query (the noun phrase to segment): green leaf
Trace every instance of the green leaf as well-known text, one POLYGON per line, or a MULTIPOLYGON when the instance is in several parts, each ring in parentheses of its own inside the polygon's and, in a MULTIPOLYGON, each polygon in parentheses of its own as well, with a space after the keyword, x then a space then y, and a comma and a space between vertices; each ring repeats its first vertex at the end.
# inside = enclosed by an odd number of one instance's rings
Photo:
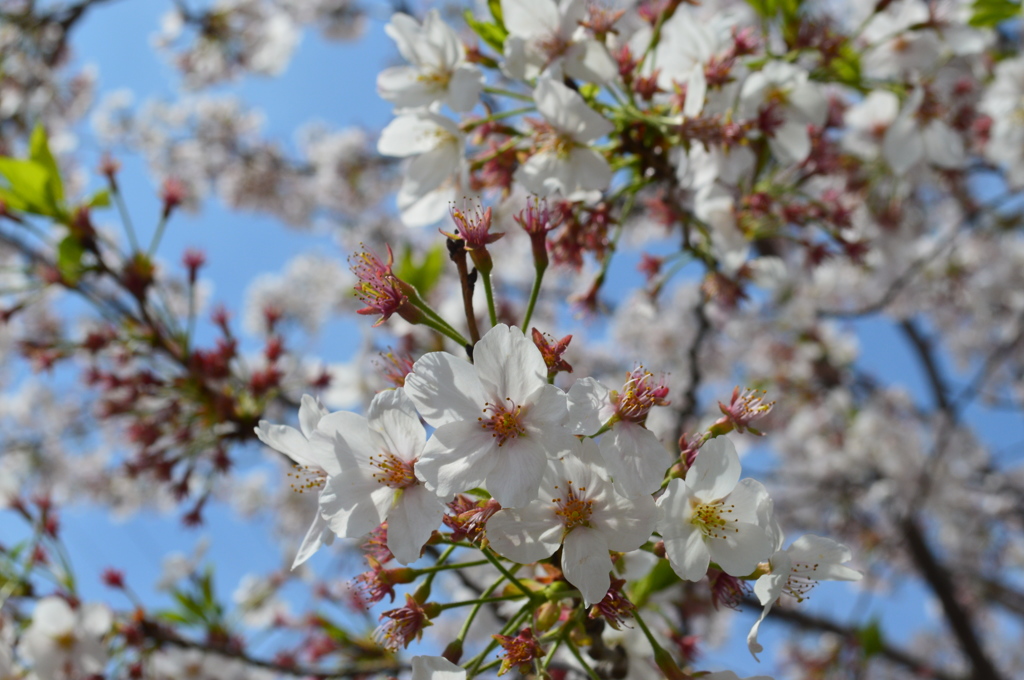
POLYGON ((864 653, 865 657, 869 658, 881 652, 884 647, 884 640, 879 621, 875 620, 866 626, 858 630, 856 634, 861 647, 864 653))
POLYGON ((501 6, 501 0, 488 0, 487 4, 491 15, 494 20, 494 24, 506 31, 503 19, 503 14, 501 6))
POLYGON ((0 174, 6 181, 8 186, 0 189, 0 198, 13 210, 54 217, 59 212, 48 187, 50 180, 50 172, 43 164, 30 160, 22 160, 6 157, 0 157, 0 174))
POLYGON ((641 609, 652 595, 669 587, 681 581, 679 577, 673 570, 668 560, 662 559, 653 568, 649 573, 633 585, 630 593, 632 602, 641 609))
POLYGON ((427 295, 437 283, 443 271, 447 257, 446 249, 443 245, 439 244, 425 253, 422 259, 418 261, 413 259, 413 250, 408 246, 404 248, 401 256, 393 269, 398 278, 414 286, 421 295, 427 295))
POLYGON ((747 0, 748 4, 753 8, 756 13, 763 17, 768 18, 774 16, 777 8, 777 4, 776 0, 747 0))
POLYGON ((57 267, 63 278, 71 286, 76 284, 80 278, 83 271, 81 260, 86 250, 79 239, 72 235, 68 235, 59 243, 57 251, 57 267))
POLYGON ((862 76, 860 58, 858 51, 852 47, 849 42, 845 42, 839 49, 838 56, 829 63, 829 68, 834 79, 843 84, 857 88, 862 87, 862 76))
POLYGON ((49 173, 49 178, 46 186, 52 205, 58 206, 64 202, 64 191, 59 168, 55 159, 50 150, 46 133, 42 125, 37 125, 31 134, 29 149, 29 159, 43 166, 49 173))
POLYGON ((467 9, 464 13, 464 18, 470 28, 487 44, 498 52, 503 54, 504 46, 504 42, 508 34, 507 30, 502 25, 480 21, 474 18, 471 10, 467 9))
POLYGON ((1021 12, 1021 4, 1012 0, 975 0, 972 6, 972 14, 969 24, 974 27, 983 28, 993 27, 1004 21, 1019 17, 1021 12))
POLYGON ((92 195, 86 203, 90 208, 107 207, 111 205, 111 199, 109 189, 105 188, 99 190, 92 195))
POLYGON ((178 613, 191 623, 199 623, 207 621, 206 614, 202 606, 189 595, 175 590, 172 595, 181 608, 178 613))

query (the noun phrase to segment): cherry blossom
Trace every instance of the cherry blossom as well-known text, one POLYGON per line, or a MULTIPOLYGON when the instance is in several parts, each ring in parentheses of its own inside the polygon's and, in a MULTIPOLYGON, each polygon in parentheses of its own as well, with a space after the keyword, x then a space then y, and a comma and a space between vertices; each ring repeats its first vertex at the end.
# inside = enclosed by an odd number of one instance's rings
POLYGON ((583 457, 570 456, 551 462, 539 490, 539 498, 520 508, 503 508, 487 522, 487 537, 496 552, 519 563, 530 563, 550 556, 562 545, 562 570, 567 580, 579 589, 587 606, 600 602, 609 590, 612 565, 608 550, 628 552, 648 541, 656 519, 654 501, 648 496, 629 499, 619 494, 606 478, 607 471, 595 459, 595 444, 584 442, 583 457))
MULTIPOLYGON (((750 630, 747 640, 750 651, 755 656, 764 650, 757 640, 760 626, 774 605, 783 594, 788 594, 802 602, 819 580, 859 581, 862 577, 861 573, 843 564, 853 559, 849 548, 830 539, 812 535, 803 535, 784 550, 779 549, 770 559, 770 572, 759 577, 754 587, 754 591, 764 608, 758 620, 750 630)), ((779 544, 783 535, 778 532, 779 544)))
POLYGON ((485 487, 498 502, 507 507, 521 507, 533 500, 547 461, 574 450, 578 444, 565 425, 568 415, 566 394, 546 381, 547 370, 539 350, 519 329, 499 324, 486 333, 474 348, 472 365, 445 352, 427 353, 415 363, 404 387, 423 420, 436 429, 426 446, 416 468, 417 477, 442 498, 477 487, 485 487))
POLYGON ((611 180, 611 170, 606 160, 590 144, 613 131, 612 124, 588 106, 578 94, 559 82, 542 77, 535 88, 534 101, 546 121, 538 126, 539 146, 515 174, 514 179, 534 194, 545 196, 558 192, 568 200, 580 200, 608 187, 611 180))
POLYGON ((545 71, 551 78, 561 79, 562 75, 589 82, 606 83, 617 76, 617 67, 603 44, 586 35, 580 24, 586 15, 586 2, 580 0, 501 0, 502 17, 509 34, 505 42, 505 71, 512 79, 531 80, 545 71))
POLYGON ((770 540, 764 522, 765 505, 770 503, 766 490, 759 482, 751 479, 740 480, 740 463, 734 447, 728 439, 720 436, 704 444, 684 479, 673 479, 658 501, 658 530, 664 539, 666 554, 675 572, 684 580, 697 581, 705 575, 712 561, 726 573, 735 576, 745 576, 753 572, 757 565, 769 556, 771 549, 770 540))
POLYGON ((436 102, 447 105, 454 111, 468 111, 475 106, 483 86, 483 75, 480 69, 466 61, 465 49, 455 31, 442 20, 438 10, 432 9, 426 15, 422 24, 407 14, 395 13, 384 30, 396 43, 400 52, 411 65, 387 68, 378 75, 377 82, 378 94, 383 98, 394 102, 397 108, 424 107, 436 102))
POLYGON ((420 483, 417 473, 427 436, 410 399, 402 388, 380 392, 370 404, 365 417, 354 413, 340 411, 321 418, 312 439, 333 451, 339 471, 327 480, 319 502, 322 514, 336 535, 352 538, 364 535, 386 520, 388 525, 387 545, 398 561, 405 564, 416 561, 431 532, 440 524, 444 506, 440 499, 420 483))
POLYGON ((22 636, 18 646, 19 653, 28 661, 39 680, 53 680, 102 673, 107 659, 107 649, 103 639, 110 630, 113 623, 111 611, 104 604, 94 603, 83 604, 76 611, 63 599, 55 596, 41 599, 36 606, 32 616, 32 622, 22 636))
MULTIPOLYGON (((265 420, 261 421, 255 431, 260 440, 268 446, 288 456, 295 464, 295 472, 291 473, 293 490, 299 493, 305 493, 316 489, 322 495, 326 479, 342 472, 336 458, 330 450, 310 440, 319 421, 327 414, 327 410, 314 397, 303 395, 298 415, 300 430, 284 425, 273 424, 265 420)), ((322 545, 331 545, 334 536, 326 520, 317 512, 296 554, 292 569, 306 562, 322 545)))
POLYGON ((403 176, 402 185, 397 198, 403 221, 409 226, 422 226, 436 222, 447 213, 448 205, 455 199, 458 187, 466 187, 464 151, 464 136, 452 119, 427 111, 418 111, 399 115, 382 130, 377 149, 383 155, 397 157, 411 157, 403 176))

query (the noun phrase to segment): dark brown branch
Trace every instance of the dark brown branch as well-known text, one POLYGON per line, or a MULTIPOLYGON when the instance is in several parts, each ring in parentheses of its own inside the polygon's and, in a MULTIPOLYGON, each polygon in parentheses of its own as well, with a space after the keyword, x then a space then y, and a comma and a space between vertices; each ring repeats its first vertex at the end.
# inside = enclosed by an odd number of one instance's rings
MULTIPOLYGON (((857 637, 856 628, 845 626, 833 620, 809 613, 801 609, 775 606, 771 611, 769 620, 781 621, 798 628, 811 631, 829 632, 848 639, 857 637)), ((916 657, 900 649, 882 641, 877 651, 877 655, 916 674, 922 678, 931 678, 935 680, 967 680, 961 677, 933 667, 928 661, 916 657)), ((755 597, 749 596, 743 599, 743 604, 751 610, 760 611, 761 607, 755 597)))
POLYGON ((941 565, 929 546, 916 519, 912 516, 901 521, 901 530, 907 545, 907 550, 919 572, 940 601, 946 619, 963 652, 973 668, 972 679, 977 680, 998 680, 1002 677, 989 659, 976 635, 971 617, 959 600, 954 583, 945 568, 941 565))

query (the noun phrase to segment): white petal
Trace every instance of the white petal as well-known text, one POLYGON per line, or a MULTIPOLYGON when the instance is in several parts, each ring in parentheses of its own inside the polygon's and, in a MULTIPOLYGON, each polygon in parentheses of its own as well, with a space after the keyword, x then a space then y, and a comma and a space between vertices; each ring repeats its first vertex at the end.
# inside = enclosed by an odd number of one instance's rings
POLYGON ((475 421, 459 421, 440 426, 427 443, 414 469, 417 477, 438 495, 443 498, 483 485, 495 463, 493 450, 497 448, 491 436, 475 421))
POLYGON ((425 355, 415 362, 412 372, 406 376, 404 388, 419 413, 428 424, 436 428, 454 421, 480 418, 486 398, 476 370, 470 363, 445 352, 433 352, 425 355))
POLYGON ((653 433, 637 423, 621 421, 613 426, 612 430, 602 435, 599 443, 601 454, 616 485, 625 497, 633 497, 652 494, 660 488, 666 470, 674 459, 653 433))
POLYGON ((343 538, 358 538, 376 528, 385 518, 378 501, 381 490, 388 491, 387 487, 381 487, 371 480, 355 472, 349 472, 344 475, 330 479, 320 495, 320 510, 333 532, 343 538))
POLYGON ((332 542, 333 536, 328 523, 321 514, 318 507, 316 515, 305 536, 297 552, 291 568, 293 570, 306 561, 324 544, 328 544, 332 542))
POLYGON ((612 566, 607 544, 600 532, 584 527, 577 527, 571 531, 564 541, 562 559, 562 569, 567 581, 580 590, 586 607, 600 602, 608 591, 612 566))
POLYGON ((756 525, 743 522, 730 522, 727 527, 725 539, 711 538, 706 543, 712 560, 727 574, 740 577, 748 575, 753 572, 759 563, 768 560, 772 552, 771 543, 764 529, 756 525))
POLYGON ((602 424, 599 417, 599 410, 609 402, 609 389, 595 379, 589 377, 575 382, 568 392, 568 405, 569 413, 567 425, 573 434, 590 435, 598 431, 602 424))
POLYGON ((566 425, 568 417, 568 403, 567 396, 560 388, 543 382, 526 400, 529 405, 529 412, 524 416, 524 420, 529 428, 537 428, 546 432, 555 427, 569 435, 570 431, 566 425))
POLYGON ((450 121, 440 116, 424 112, 400 115, 393 120, 382 130, 378 145, 378 152, 385 156, 406 157, 424 153, 434 149, 454 135, 459 135, 458 128, 450 121))
POLYGON ((923 137, 928 159, 934 164, 943 168, 955 169, 963 166, 965 161, 964 139, 943 121, 933 121, 923 130, 923 137))
POLYGON ((327 409, 315 398, 309 395, 303 395, 301 399, 298 415, 301 433, 308 439, 311 435, 320 419, 328 413, 327 409))
POLYGON ((526 437, 510 440, 490 453, 493 463, 485 481, 487 491, 504 507, 516 508, 524 506, 537 499, 539 486, 545 471, 548 457, 538 442, 526 437))
POLYGON ((862 578, 861 573, 842 564, 852 559, 852 553, 848 547, 828 538, 811 535, 804 535, 799 538, 785 551, 793 562, 813 565, 817 567, 812 571, 801 569, 801 573, 818 580, 843 580, 856 581, 862 578))
POLYGON ((534 38, 547 38, 553 35, 558 31, 560 20, 559 12, 554 0, 502 0, 501 5, 503 22, 511 35, 527 39, 534 38))
POLYGON ((458 112, 465 112, 473 109, 477 102, 484 86, 484 77, 479 68, 470 64, 461 64, 453 71, 448 87, 448 94, 445 101, 452 110, 458 112))
POLYGON ((387 539, 388 547, 394 555, 397 561, 406 565, 418 560, 422 548, 436 528, 440 525, 444 509, 444 503, 433 493, 420 484, 404 489, 387 515, 388 528, 387 539))
POLYGON ((565 75, 582 81, 603 84, 614 80, 618 75, 618 69, 617 64, 604 45, 593 39, 587 39, 575 43, 571 45, 564 56, 564 65, 565 75))
POLYGON ((255 431, 260 440, 268 446, 286 455, 298 464, 314 469, 323 469, 330 475, 340 472, 335 456, 330 450, 311 442, 299 431, 289 426, 274 424, 262 419, 255 431))
MULTIPOLYGON (((591 524, 605 539, 609 549, 621 552, 628 552, 636 549, 649 540, 656 524, 657 511, 653 497, 645 495, 630 499, 624 497, 612 490, 605 498, 604 503, 594 509, 591 519, 591 524)), ((600 481, 590 481, 592 485, 600 484, 600 481)))
POLYGON ((723 498, 735 488, 741 473, 741 467, 734 445, 726 438, 721 436, 710 440, 701 447, 692 466, 687 472, 685 479, 686 485, 695 496, 706 502, 723 498))
POLYGON ((467 675, 465 670, 442 657, 422 656, 416 656, 411 658, 412 674, 411 680, 466 680, 467 675))
POLYGON ((574 141, 583 144, 596 140, 612 132, 614 125, 600 114, 590 108, 579 94, 563 84, 548 78, 542 78, 538 82, 534 93, 534 97, 538 110, 555 129, 571 136, 574 141))
POLYGON ((703 535, 691 525, 687 525, 688 529, 679 538, 669 539, 664 540, 666 555, 674 571, 681 579, 696 582, 704 577, 710 564, 710 555, 703 539, 703 535))
POLYGON ((524 405, 529 397, 535 393, 541 385, 546 385, 547 369, 539 349, 517 328, 499 324, 487 332, 476 345, 473 352, 474 364, 487 394, 507 405, 507 398, 519 406, 524 405))
POLYGON ((367 420, 370 427, 381 435, 386 451, 407 462, 413 462, 421 453, 426 441, 426 434, 413 404, 402 388, 380 392, 374 398, 367 411, 367 420))
POLYGON ((563 526, 549 502, 536 501, 522 508, 514 509, 502 509, 489 519, 486 526, 487 538, 492 548, 501 555, 520 564, 528 564, 540 560, 553 554, 560 544, 563 526))
POLYGON ((806 160, 811 150, 811 142, 806 123, 794 117, 790 118, 774 131, 773 135, 769 139, 769 146, 782 163, 789 163, 798 164, 806 160))

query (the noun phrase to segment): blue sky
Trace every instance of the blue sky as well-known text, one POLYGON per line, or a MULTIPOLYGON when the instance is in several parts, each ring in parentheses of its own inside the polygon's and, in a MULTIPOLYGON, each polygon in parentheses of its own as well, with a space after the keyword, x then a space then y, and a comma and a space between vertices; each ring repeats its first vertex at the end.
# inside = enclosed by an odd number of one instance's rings
MULTIPOLYGON (((161 556, 171 551, 189 552, 200 535, 210 537, 209 560, 217 565, 221 595, 227 598, 245 572, 263 573, 278 567, 275 550, 267 550, 267 523, 238 522, 229 512, 210 513, 210 522, 198 531, 182 530, 176 517, 141 516, 119 524, 97 510, 76 510, 65 514, 65 534, 86 597, 111 598, 99 584, 98 573, 108 565, 125 566, 132 586, 148 600, 161 597, 151 588, 159 573, 161 556)), ((376 131, 390 120, 390 106, 376 97, 375 74, 395 57, 393 47, 383 33, 382 21, 369 21, 365 39, 357 43, 327 43, 314 33, 307 33, 281 79, 248 78, 216 89, 218 93, 234 95, 265 112, 267 134, 293 149, 292 131, 310 120, 322 120, 334 128, 357 125, 376 131)), ((344 258, 325 234, 297 232, 261 215, 232 213, 210 200, 198 216, 175 215, 160 250, 166 261, 175 265, 185 247, 201 246, 209 256, 204 275, 215 282, 214 300, 236 310, 242 307, 246 286, 259 273, 279 270, 292 255, 320 248, 344 258)), ((134 92, 136 102, 177 96, 178 76, 149 45, 169 2, 116 2, 91 14, 74 37, 74 58, 78 64, 95 64, 99 71, 98 89, 100 96, 126 87, 134 92)), ((805 606, 827 612, 841 620, 856 607, 865 623, 875 614, 883 615, 887 634, 901 640, 900 632, 927 619, 922 591, 911 587, 870 600, 866 608, 853 590, 843 585, 823 584, 805 606)), ((925 395, 923 377, 906 344, 885 322, 863 322, 855 326, 865 351, 860 364, 873 372, 899 377, 915 395, 925 395)), ((159 211, 155 184, 138 158, 125 158, 120 180, 144 243, 159 211)), ((730 644, 718 650, 705 648, 705 667, 711 670, 730 668, 742 674, 772 673, 771 663, 755 664, 742 641, 753 616, 743 615, 730 644)), ((1003 444, 1024 441, 1024 422, 984 415, 986 435, 1003 444)), ((761 640, 770 651, 790 630, 769 620, 762 630, 761 640)), ((87 132, 81 149, 83 161, 94 165, 102 150, 90 145, 87 132)), ((327 359, 345 359, 329 355, 331 345, 345 346, 328 338, 321 344, 327 359)))

